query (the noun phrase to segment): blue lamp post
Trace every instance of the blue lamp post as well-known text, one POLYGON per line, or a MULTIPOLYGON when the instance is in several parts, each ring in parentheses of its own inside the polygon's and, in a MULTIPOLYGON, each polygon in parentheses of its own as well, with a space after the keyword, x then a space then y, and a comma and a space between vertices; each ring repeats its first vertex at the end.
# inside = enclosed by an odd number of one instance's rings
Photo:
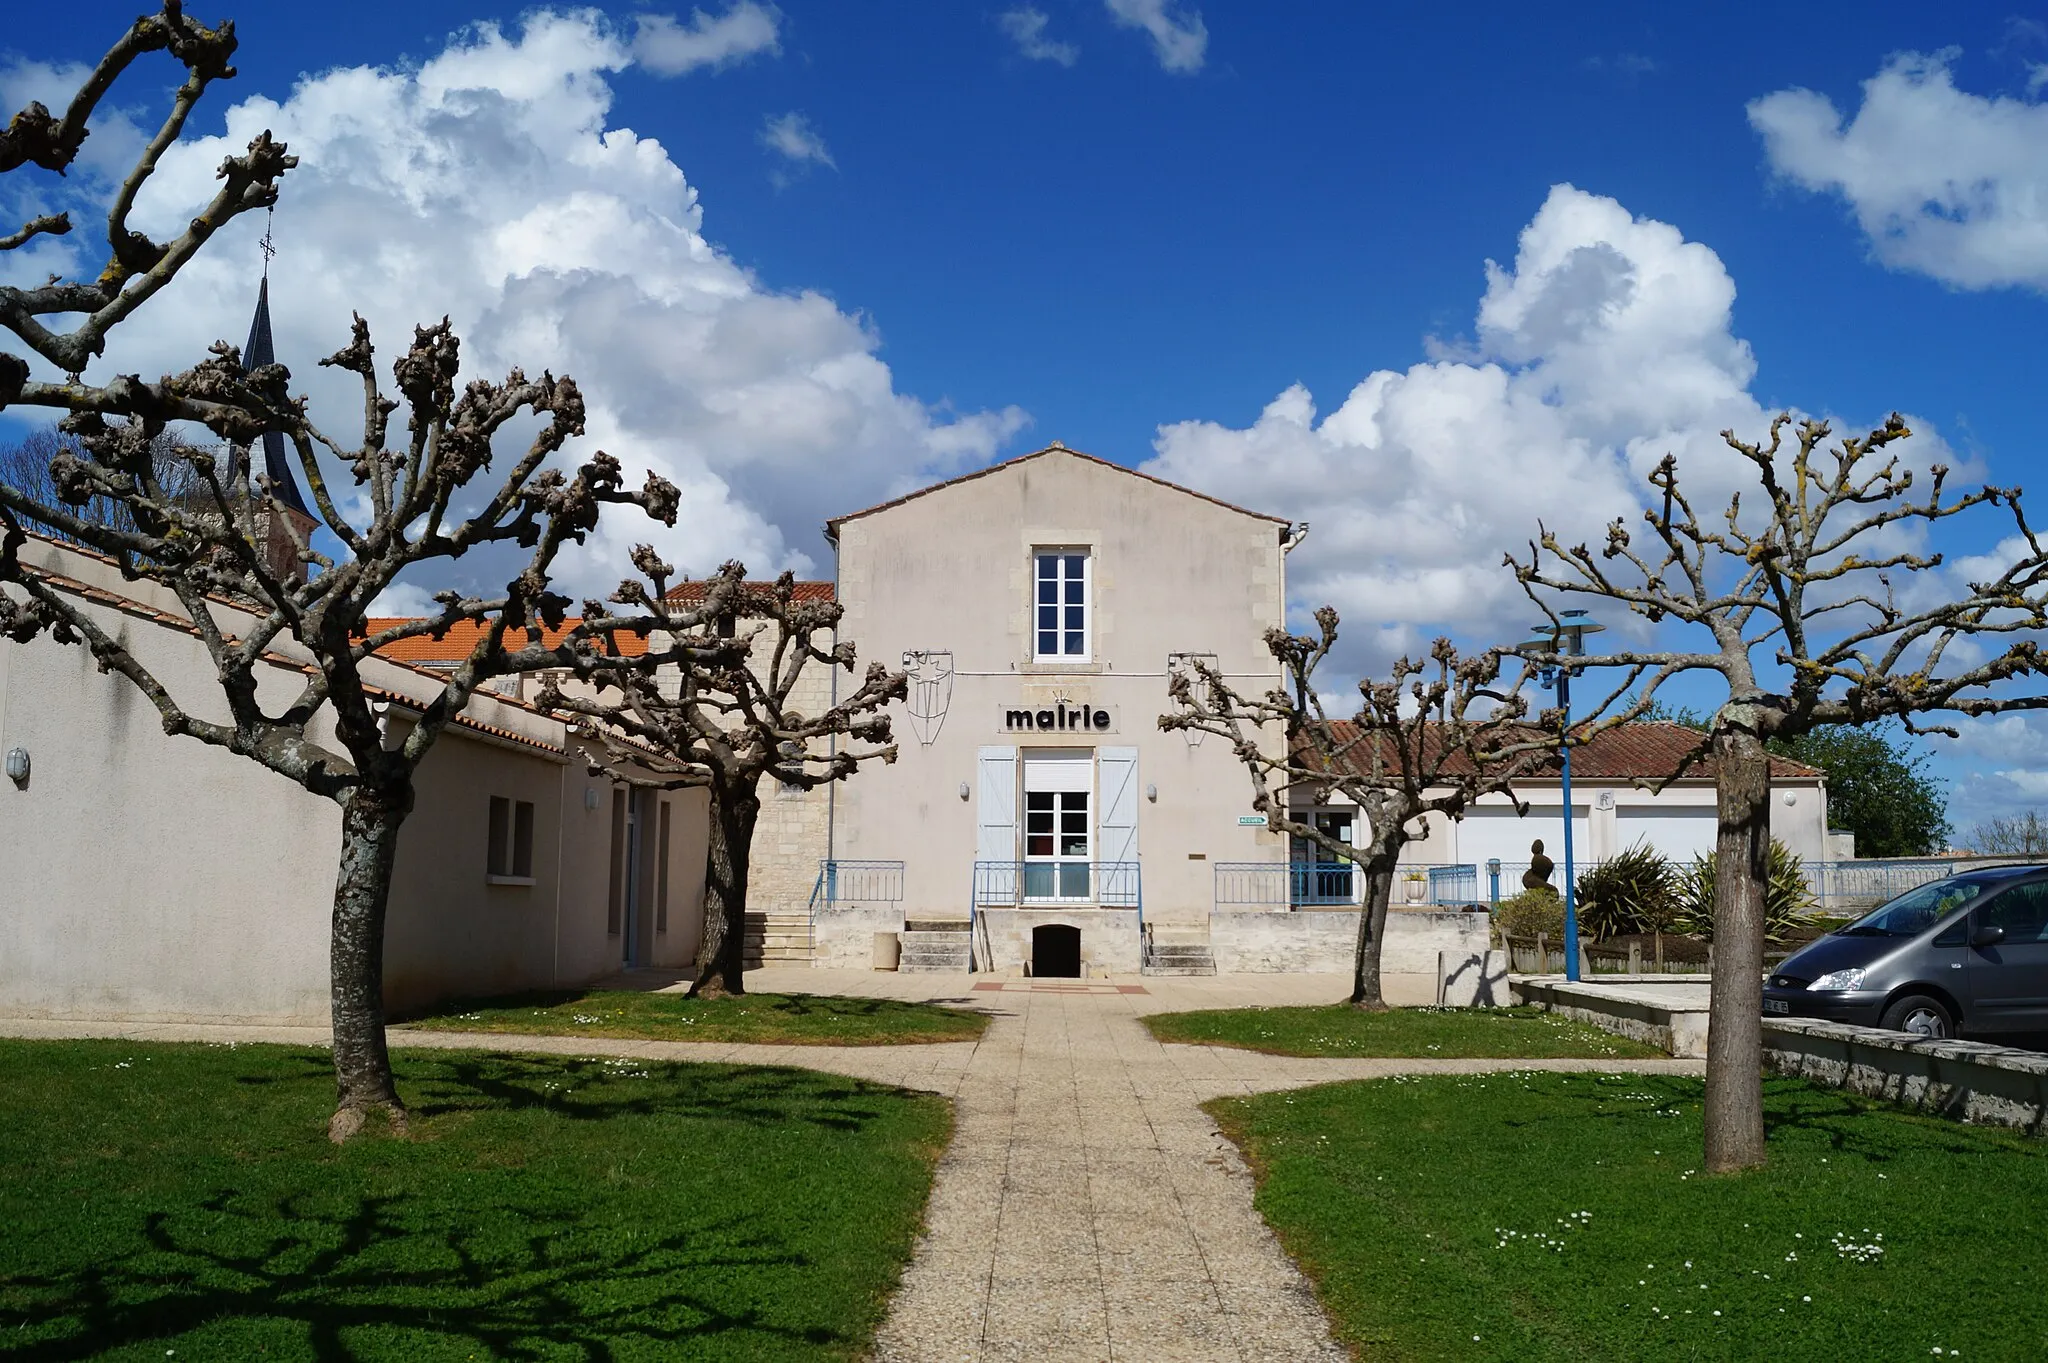
MULTIPOLYGON (((1544 686, 1556 689, 1563 718, 1564 740, 1561 748, 1563 817, 1564 887, 1566 979, 1574 983, 1581 979, 1575 879, 1571 781, 1570 705, 1569 680, 1576 667, 1568 665, 1543 669, 1540 680, 1544 686)), ((1537 637, 1521 646, 1525 649, 1576 658, 1584 655, 1584 636, 1604 630, 1584 609, 1560 611, 1558 624, 1543 623, 1532 628, 1537 637)))

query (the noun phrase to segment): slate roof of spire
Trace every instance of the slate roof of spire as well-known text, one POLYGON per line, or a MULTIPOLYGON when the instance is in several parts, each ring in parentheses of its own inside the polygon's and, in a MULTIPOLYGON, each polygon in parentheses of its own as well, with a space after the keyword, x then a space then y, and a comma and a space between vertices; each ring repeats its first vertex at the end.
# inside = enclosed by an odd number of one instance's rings
MULTIPOLYGON (((271 480, 276 496, 289 507, 303 514, 311 515, 288 463, 283 435, 275 430, 263 433, 264 471, 271 480)), ((276 362, 268 301, 267 274, 262 281, 248 341, 243 350, 243 364, 248 370, 276 362)))

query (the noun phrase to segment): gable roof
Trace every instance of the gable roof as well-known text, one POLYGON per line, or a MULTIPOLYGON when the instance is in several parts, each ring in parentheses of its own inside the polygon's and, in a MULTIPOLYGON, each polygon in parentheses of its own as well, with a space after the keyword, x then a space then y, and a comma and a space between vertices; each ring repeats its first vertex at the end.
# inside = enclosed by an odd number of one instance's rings
MULTIPOLYGON (((1715 768, 1711 756, 1698 755, 1706 736, 1681 725, 1663 721, 1639 721, 1606 729, 1572 750, 1574 780, 1655 781, 1670 779, 1683 768, 1683 779, 1712 780, 1715 768)), ((1812 780, 1824 776, 1819 769, 1774 754, 1770 758, 1770 774, 1773 779, 1812 780)), ((1554 781, 1561 774, 1561 763, 1553 757, 1515 781, 1554 781)), ((1333 737, 1343 743, 1357 738, 1357 726, 1346 720, 1331 723, 1333 737)), ((1474 768, 1461 754, 1446 765, 1447 774, 1469 774, 1474 768)), ((1361 745, 1346 762, 1356 770, 1367 750, 1361 745)))
POLYGON ((829 519, 824 530, 828 540, 837 541, 840 527, 846 522, 875 514, 957 485, 979 479, 1052 454, 1064 454, 1204 501, 1242 515, 1275 523, 1284 529, 1293 524, 1285 518, 1253 511, 1113 461, 1069 448, 1056 441, 1045 448, 993 464, 985 468, 936 483, 865 509, 829 519))

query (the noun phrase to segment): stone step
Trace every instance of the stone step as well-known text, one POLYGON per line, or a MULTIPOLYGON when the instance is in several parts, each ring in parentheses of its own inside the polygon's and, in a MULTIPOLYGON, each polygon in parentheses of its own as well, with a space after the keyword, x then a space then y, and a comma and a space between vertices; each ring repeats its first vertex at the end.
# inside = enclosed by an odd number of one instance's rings
POLYGON ((904 933, 968 933, 971 929, 971 922, 966 919, 908 919, 904 929, 904 933))
POLYGON ((1214 976, 1216 971, 1210 948, 1206 945, 1181 942, 1161 942, 1155 940, 1141 966, 1141 974, 1155 976, 1214 976))
POLYGON ((970 969, 970 956, 963 950, 958 952, 936 953, 913 953, 905 954, 899 958, 898 971, 902 973, 967 973, 970 969))

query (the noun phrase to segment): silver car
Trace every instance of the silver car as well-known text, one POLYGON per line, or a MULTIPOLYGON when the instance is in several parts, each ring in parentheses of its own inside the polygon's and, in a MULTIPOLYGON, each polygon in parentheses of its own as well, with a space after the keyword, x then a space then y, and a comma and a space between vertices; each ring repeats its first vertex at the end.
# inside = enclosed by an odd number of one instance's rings
POLYGON ((1808 1017, 1943 1037, 1961 1033, 2048 1032, 2048 866, 2031 865, 1975 870, 1918 887, 1789 956, 1765 982, 1763 1008, 1766 1015, 1808 1017))

